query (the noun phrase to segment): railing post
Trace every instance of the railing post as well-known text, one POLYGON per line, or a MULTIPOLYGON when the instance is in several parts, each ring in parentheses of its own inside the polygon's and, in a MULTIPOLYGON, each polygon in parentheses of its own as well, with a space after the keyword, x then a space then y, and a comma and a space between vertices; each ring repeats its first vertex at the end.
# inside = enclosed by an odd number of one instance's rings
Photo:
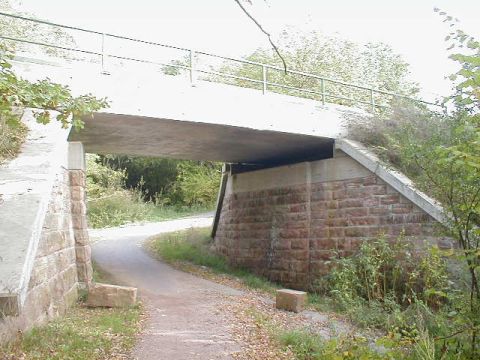
POLYGON ((375 104, 374 93, 373 89, 370 89, 370 99, 372 108, 372 112, 376 111, 375 110, 375 104))
POLYGON ((196 54, 194 50, 190 50, 190 81, 192 86, 196 86, 196 80, 197 82, 196 75, 197 75, 195 71, 195 54, 196 54))
POLYGON ((101 42, 101 59, 102 73, 103 73, 107 72, 105 70, 105 33, 102 33, 101 42))
POLYGON ((267 67, 264 65, 262 65, 262 72, 263 86, 262 91, 264 95, 266 94, 267 90, 267 67))
POLYGON ((326 101, 325 96, 325 82, 323 78, 321 80, 320 78, 321 91, 322 101, 322 105, 325 105, 326 101))

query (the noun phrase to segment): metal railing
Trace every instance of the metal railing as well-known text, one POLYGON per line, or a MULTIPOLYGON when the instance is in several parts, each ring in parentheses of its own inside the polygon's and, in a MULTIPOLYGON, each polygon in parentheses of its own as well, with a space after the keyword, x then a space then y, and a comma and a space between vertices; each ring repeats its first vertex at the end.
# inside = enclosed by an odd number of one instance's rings
MULTIPOLYGON (((391 98, 404 99, 427 105, 440 106, 437 104, 413 98, 403 95, 346 82, 305 72, 288 69, 284 76, 293 75, 301 76, 319 83, 319 89, 315 90, 269 81, 269 74, 273 72, 285 72, 284 68, 272 65, 241 59, 232 58, 186 48, 169 45, 151 41, 142 40, 130 37, 49 22, 8 13, 0 12, 0 16, 36 24, 40 24, 54 27, 58 29, 70 30, 92 35, 99 36, 100 50, 96 51, 89 49, 52 44, 38 41, 0 34, 0 38, 11 42, 27 44, 59 50, 95 56, 99 58, 103 74, 108 74, 108 59, 114 59, 168 67, 188 71, 191 84, 195 86, 199 74, 214 76, 250 83, 256 88, 260 88, 264 95, 269 91, 278 92, 271 89, 282 89, 319 97, 323 105, 329 100, 338 100, 367 105, 372 109, 388 107, 375 100, 380 96, 387 96, 391 98), (186 64, 174 63, 167 63, 106 52, 106 42, 112 39, 183 52, 188 61, 186 64), (199 68, 196 60, 199 55, 222 60, 220 61, 256 67, 261 75, 260 79, 251 78, 215 70, 207 70, 199 68), (364 98, 354 98, 327 91, 327 84, 362 91, 364 98)), ((216 81, 208 77, 207 81, 216 81)))

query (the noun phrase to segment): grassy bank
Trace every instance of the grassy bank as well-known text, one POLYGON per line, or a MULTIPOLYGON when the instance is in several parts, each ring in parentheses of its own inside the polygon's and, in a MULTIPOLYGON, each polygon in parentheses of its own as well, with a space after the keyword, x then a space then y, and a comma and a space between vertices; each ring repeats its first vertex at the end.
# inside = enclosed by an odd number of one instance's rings
POLYGON ((51 322, 44 326, 36 327, 24 334, 20 334, 14 342, 0 347, 0 359, 36 359, 40 360, 69 359, 126 359, 134 344, 137 331, 138 333, 141 311, 141 307, 137 306, 125 309, 89 308, 79 305, 69 310, 66 316, 51 322))
POLYGON ((202 228, 200 229, 192 229, 170 233, 160 235, 151 239, 148 244, 149 249, 156 255, 160 257, 167 262, 176 264, 189 263, 200 266, 204 266, 219 274, 226 274, 239 279, 246 286, 253 289, 258 289, 273 293, 278 286, 261 277, 255 275, 245 269, 236 268, 229 265, 224 258, 212 252, 212 243, 210 235, 211 228, 202 228))

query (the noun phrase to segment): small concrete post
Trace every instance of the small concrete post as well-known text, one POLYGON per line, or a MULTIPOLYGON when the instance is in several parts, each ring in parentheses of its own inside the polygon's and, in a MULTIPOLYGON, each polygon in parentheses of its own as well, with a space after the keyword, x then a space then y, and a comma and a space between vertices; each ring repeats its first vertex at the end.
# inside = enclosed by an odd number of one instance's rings
POLYGON ((307 293, 302 291, 298 291, 289 289, 281 289, 276 291, 276 308, 278 309, 295 312, 297 313, 302 311, 306 302, 307 298, 307 293))

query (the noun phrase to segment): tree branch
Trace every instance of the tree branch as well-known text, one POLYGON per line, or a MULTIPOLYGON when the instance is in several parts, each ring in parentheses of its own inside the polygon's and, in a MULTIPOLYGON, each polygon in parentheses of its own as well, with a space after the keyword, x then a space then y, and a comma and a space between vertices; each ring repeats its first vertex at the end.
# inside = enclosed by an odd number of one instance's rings
POLYGON ((275 44, 271 38, 271 34, 265 30, 262 26, 247 10, 242 4, 240 0, 234 0, 241 9, 256 25, 267 37, 270 43, 277 54, 278 56, 281 60, 283 64, 285 75, 287 72, 287 66, 286 62, 284 58, 281 54, 278 48, 275 44))

